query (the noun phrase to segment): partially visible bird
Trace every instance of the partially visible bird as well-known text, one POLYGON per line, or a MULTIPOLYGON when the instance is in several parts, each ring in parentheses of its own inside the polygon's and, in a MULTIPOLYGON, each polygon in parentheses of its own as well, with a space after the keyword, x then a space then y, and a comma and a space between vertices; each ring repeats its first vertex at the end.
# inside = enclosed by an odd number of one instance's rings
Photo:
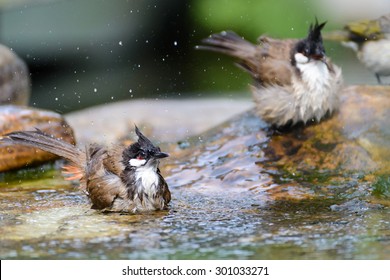
POLYGON ((326 40, 341 41, 343 45, 352 49, 356 52, 358 58, 370 71, 374 73, 379 84, 381 84, 381 76, 390 76, 390 13, 373 20, 363 20, 349 23, 345 25, 344 30, 339 30, 323 34, 326 40))
POLYGON ((159 160, 168 156, 168 154, 161 152, 160 148, 153 145, 151 141, 142 134, 136 126, 135 131, 139 140, 127 147, 115 146, 110 149, 97 145, 89 145, 84 151, 70 144, 45 134, 39 130, 33 131, 19 131, 10 133, 2 137, 0 141, 13 144, 34 147, 57 155, 70 161, 70 165, 64 167, 64 172, 70 180, 79 180, 81 189, 85 191, 92 203, 92 209, 117 212, 129 212, 133 213, 165 209, 172 198, 167 184, 159 170, 159 160))
POLYGON ((251 88, 259 116, 273 126, 280 127, 301 122, 306 123, 313 120, 318 122, 325 116, 338 108, 339 92, 342 86, 342 78, 341 69, 332 63, 325 53, 321 34, 321 30, 325 26, 326 22, 319 24, 316 20, 315 24, 310 25, 307 37, 300 40, 296 39, 275 39, 264 36, 259 37, 259 45, 255 45, 245 40, 232 31, 224 31, 218 34, 214 34, 202 41, 205 45, 196 47, 200 49, 215 51, 234 57, 238 59, 238 65, 252 76, 254 83, 251 88))

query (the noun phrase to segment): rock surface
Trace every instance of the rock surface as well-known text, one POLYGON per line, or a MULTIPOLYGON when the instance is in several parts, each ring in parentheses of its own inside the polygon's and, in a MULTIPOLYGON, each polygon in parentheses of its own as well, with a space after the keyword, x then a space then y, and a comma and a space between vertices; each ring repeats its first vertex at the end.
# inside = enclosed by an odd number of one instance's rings
POLYGON ((153 140, 161 142, 174 142, 198 134, 219 124, 238 114, 243 112, 253 107, 253 103, 249 100, 233 99, 213 99, 157 100, 146 99, 146 100, 125 101, 112 103, 107 105, 98 106, 71 113, 65 116, 66 120, 75 130, 77 142, 81 144, 90 142, 103 143, 107 144, 116 142, 120 139, 124 139, 129 138, 134 129, 134 124, 147 130, 147 132, 153 140))
MULTIPOLYGON (((53 259, 388 259, 390 255, 389 204, 389 176, 388 163, 389 127, 387 123, 389 111, 389 89, 385 87, 350 87, 345 92, 340 112, 324 122, 293 131, 269 136, 265 131, 267 126, 250 110, 193 137, 187 137, 176 143, 180 137, 173 128, 168 136, 172 139, 164 148, 172 155, 161 163, 161 169, 171 189, 173 199, 169 210, 142 215, 105 215, 90 209, 86 196, 62 177, 58 169, 48 166, 21 172, 0 174, 0 257, 4 259, 38 258, 53 259)), ((101 139, 103 134, 118 133, 119 137, 126 136, 122 129, 115 128, 118 121, 99 126, 87 125, 90 120, 102 120, 100 116, 130 115, 123 118, 129 120, 128 126, 133 129, 133 120, 128 111, 113 110, 115 104, 104 114, 104 108, 79 115, 75 122, 76 133, 88 142, 101 139)), ((178 116, 181 125, 197 123, 188 107, 197 107, 199 103, 193 102, 174 107, 176 112, 154 114, 157 118, 178 116)), ((154 122, 146 122, 158 107, 138 106, 139 120, 159 139, 164 134, 154 127, 154 122)), ((211 123, 204 112, 206 126, 211 123)))
POLYGON ((0 45, 0 105, 6 104, 23 105, 27 105, 29 100, 30 94, 30 83, 29 72, 27 66, 24 61, 19 58, 16 54, 7 47, 3 45, 0 45))
POLYGON ((243 188, 263 193, 263 199, 307 199, 332 193, 331 189, 325 187, 318 193, 310 189, 316 182, 346 184, 351 181, 357 183, 355 176, 361 175, 366 184, 373 183, 375 176, 364 176, 371 174, 390 174, 390 127, 388 123, 390 115, 390 87, 348 87, 343 93, 339 112, 324 121, 304 127, 299 127, 287 132, 276 132, 270 137, 266 131, 268 126, 258 118, 253 110, 244 113, 205 133, 201 134, 184 145, 184 149, 176 148, 171 154, 175 160, 167 167, 172 185, 214 188, 243 188))
MULTIPOLYGON (((73 144, 75 143, 74 138, 73 131, 61 115, 50 111, 42 110, 26 107, 8 105, 0 106, 0 136, 18 130, 33 130, 37 128, 48 134, 53 135, 58 138, 62 138, 63 140, 73 144)), ((0 172, 7 171, 45 162, 58 158, 57 156, 37 149, 23 146, 4 144, 0 144, 0 172)))

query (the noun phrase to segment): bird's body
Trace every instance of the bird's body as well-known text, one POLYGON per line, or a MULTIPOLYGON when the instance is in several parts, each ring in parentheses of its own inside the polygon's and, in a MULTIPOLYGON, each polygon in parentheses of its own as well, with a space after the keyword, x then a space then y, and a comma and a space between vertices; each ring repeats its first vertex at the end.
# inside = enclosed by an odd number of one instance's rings
POLYGON ((342 83, 341 69, 333 64, 324 54, 320 32, 323 25, 316 25, 309 30, 309 37, 301 40, 293 39, 275 39, 264 36, 259 37, 259 44, 255 45, 243 39, 231 31, 214 34, 203 41, 206 45, 199 48, 223 53, 238 58, 238 66, 249 72, 254 80, 254 84, 251 87, 258 114, 267 122, 278 127, 301 122, 306 123, 312 120, 319 121, 328 113, 332 113, 338 106, 338 96, 342 83))
POLYGON ((325 39, 337 41, 341 41, 343 45, 352 49, 356 52, 357 57, 370 71, 374 73, 377 79, 378 83, 382 83, 380 77, 385 76, 390 76, 390 13, 374 20, 364 20, 348 23, 343 30, 331 32, 324 34, 325 39))
POLYGON ((39 131, 14 132, 7 135, 1 140, 18 145, 32 146, 58 155, 70 161, 70 165, 64 167, 64 173, 72 180, 79 180, 81 189, 85 191, 92 203, 92 208, 105 211, 124 212, 141 212, 165 209, 171 198, 170 192, 167 185, 158 168, 160 158, 169 156, 161 152, 159 148, 153 146, 151 142, 136 128, 136 132, 139 138, 137 142, 127 147, 116 146, 109 149, 99 145, 89 145, 84 151, 72 145, 51 137, 39 131))
POLYGON ((368 41, 362 45, 357 51, 357 57, 371 72, 375 73, 378 83, 381 83, 380 76, 390 76, 390 39, 381 39, 374 41, 368 41))

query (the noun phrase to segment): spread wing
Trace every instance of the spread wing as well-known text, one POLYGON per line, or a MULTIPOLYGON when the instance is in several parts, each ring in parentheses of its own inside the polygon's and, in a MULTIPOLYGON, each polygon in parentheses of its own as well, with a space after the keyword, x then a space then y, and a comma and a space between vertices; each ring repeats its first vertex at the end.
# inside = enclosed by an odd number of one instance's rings
POLYGON ((220 33, 212 35, 202 41, 207 45, 198 46, 197 48, 223 53, 238 59, 237 63, 241 68, 250 73, 254 80, 261 85, 268 85, 272 84, 287 85, 291 84, 291 76, 294 70, 290 57, 291 50, 298 41, 293 39, 278 40, 263 36, 259 38, 259 45, 255 45, 245 40, 232 31, 225 31, 220 33))
POLYGON ((122 154, 125 147, 124 146, 116 145, 106 152, 106 156, 103 161, 104 163, 105 168, 109 171, 119 176, 120 176, 122 172, 125 167, 123 163, 121 162, 122 160, 122 154))
POLYGON ((290 39, 286 39, 282 40, 270 38, 270 37, 263 36, 258 39, 260 44, 257 49, 256 58, 258 62, 258 71, 261 84, 266 85, 270 85, 274 84, 281 85, 291 85, 291 77, 295 70, 291 63, 291 51, 294 47, 298 40, 290 39))
POLYGON ((105 148, 95 145, 88 148, 87 159, 88 163, 86 169, 86 191, 92 203, 92 209, 105 209, 111 207, 116 199, 120 198, 125 199, 127 195, 126 187, 120 177, 121 169, 121 163, 120 161, 121 157, 116 157, 116 151, 108 152, 105 148))

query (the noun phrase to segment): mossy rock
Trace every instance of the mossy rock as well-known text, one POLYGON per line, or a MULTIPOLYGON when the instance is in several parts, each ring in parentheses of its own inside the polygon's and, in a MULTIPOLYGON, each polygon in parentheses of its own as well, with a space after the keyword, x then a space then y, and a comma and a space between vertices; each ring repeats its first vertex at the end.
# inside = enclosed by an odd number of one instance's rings
POLYGON ((195 185, 201 188, 213 188, 223 190, 223 188, 242 188, 264 193, 263 199, 284 199, 288 198, 305 199, 323 195, 328 196, 334 191, 331 187, 349 184, 364 185, 365 192, 369 195, 370 184, 374 182, 377 174, 388 174, 390 170, 390 126, 388 122, 390 115, 390 87, 380 86, 350 86, 342 92, 340 110, 330 117, 320 122, 282 132, 276 132, 270 135, 268 126, 255 115, 255 108, 207 132, 179 145, 171 155, 176 159, 167 166, 171 184, 175 186, 195 185))

